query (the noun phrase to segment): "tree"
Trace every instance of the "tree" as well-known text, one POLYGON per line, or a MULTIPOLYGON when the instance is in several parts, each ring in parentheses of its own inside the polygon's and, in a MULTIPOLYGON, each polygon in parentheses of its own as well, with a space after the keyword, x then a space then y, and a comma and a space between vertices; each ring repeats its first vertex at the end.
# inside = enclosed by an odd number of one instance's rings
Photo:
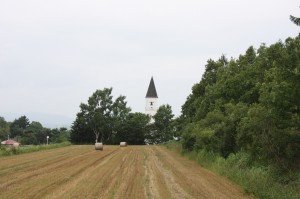
POLYGON ((20 118, 16 119, 11 123, 10 127, 11 133, 11 137, 21 136, 24 132, 27 127, 28 127, 30 123, 29 119, 25 116, 21 116, 20 118))
POLYGON ((150 143, 160 143, 168 141, 173 139, 173 133, 172 120, 174 116, 172 112, 172 110, 171 106, 167 104, 168 105, 164 105, 160 106, 157 112, 153 117, 155 121, 154 124, 154 130, 152 130, 148 139, 150 143))
POLYGON ((39 144, 43 144, 45 143, 46 135, 44 135, 44 129, 41 123, 34 121, 32 121, 23 131, 23 132, 21 135, 21 143, 24 144, 32 144, 36 145, 39 144))
POLYGON ((70 130, 66 129, 68 128, 62 127, 58 130, 60 131, 59 137, 56 138, 55 142, 58 143, 65 142, 69 141, 70 137, 70 130))
POLYGON ((298 26, 300 26, 300 18, 290 15, 290 20, 295 24, 298 26))
POLYGON ((0 115, 0 140, 4 140, 8 138, 7 137, 9 134, 9 126, 8 122, 5 121, 4 117, 1 117, 0 115))
POLYGON ((95 141, 95 137, 90 126, 88 124, 85 118, 84 119, 84 115, 82 112, 78 112, 77 115, 76 119, 73 123, 71 127, 71 131, 70 138, 72 143, 81 144, 91 143, 95 141))
POLYGON ((125 141, 129 143, 127 144, 134 145, 141 145, 145 144, 145 136, 148 132, 149 131, 149 127, 148 125, 150 121, 150 117, 148 115, 141 113, 129 113, 129 114, 124 124, 121 129, 117 133, 116 139, 118 142, 125 141))
POLYGON ((300 18, 295 17, 291 15, 290 16, 290 20, 295 24, 298 26, 300 26, 300 18))
POLYGON ((81 103, 80 107, 80 111, 77 115, 76 119, 72 126, 71 137, 72 142, 78 143, 79 142, 91 142, 91 137, 90 132, 94 133, 95 139, 97 143, 100 139, 101 142, 111 143, 116 142, 115 137, 117 132, 120 131, 131 109, 127 107, 127 103, 124 96, 119 96, 114 102, 112 94, 112 88, 105 88, 102 90, 96 90, 88 100, 88 104, 81 103))
POLYGON ((111 92, 112 92, 112 88, 105 88, 102 90, 96 90, 93 94, 88 100, 88 104, 83 104, 83 102, 80 106, 81 110, 84 115, 86 121, 91 128, 95 136, 95 139, 97 143, 100 135, 100 138, 101 142, 106 141, 110 137, 109 132, 111 132, 112 124, 112 117, 111 115, 113 102, 111 92))
POLYGON ((122 133, 124 125, 125 125, 128 119, 131 109, 128 107, 127 106, 127 102, 125 101, 126 97, 124 96, 119 96, 115 101, 112 106, 112 117, 113 127, 110 140, 114 143, 118 143, 119 141, 120 140, 116 136, 121 134, 119 133, 122 133))
POLYGON ((62 127, 61 128, 57 129, 59 128, 52 129, 44 134, 47 136, 48 134, 50 142, 59 143, 65 142, 69 140, 70 135, 70 131, 66 128, 62 127))
POLYGON ((182 109, 182 116, 186 121, 191 122, 195 121, 196 117, 198 119, 202 119, 205 117, 209 110, 208 110, 210 102, 209 101, 205 99, 205 97, 208 93, 208 88, 216 83, 217 79, 217 73, 219 69, 220 68, 225 66, 228 62, 224 55, 222 55, 220 59, 216 61, 209 59, 205 67, 205 71, 200 82, 196 84, 192 87, 192 94, 189 95, 185 103, 183 104, 182 109))

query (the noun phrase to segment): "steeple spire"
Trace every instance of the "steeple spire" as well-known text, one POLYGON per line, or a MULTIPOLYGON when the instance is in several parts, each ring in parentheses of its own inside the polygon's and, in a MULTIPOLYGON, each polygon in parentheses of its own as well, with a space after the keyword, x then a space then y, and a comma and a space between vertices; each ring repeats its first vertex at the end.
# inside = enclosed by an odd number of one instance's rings
POLYGON ((158 98, 154 82, 153 77, 151 77, 151 79, 148 89, 146 96, 146 98, 158 98))

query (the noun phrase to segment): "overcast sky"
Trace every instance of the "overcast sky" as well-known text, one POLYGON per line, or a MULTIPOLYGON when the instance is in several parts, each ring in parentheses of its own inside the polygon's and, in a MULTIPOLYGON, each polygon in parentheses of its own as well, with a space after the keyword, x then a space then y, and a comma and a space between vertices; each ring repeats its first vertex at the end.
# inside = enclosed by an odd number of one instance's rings
MULTIPOLYGON (((125 95, 129 105, 134 112, 144 112, 146 90, 153 75, 159 99, 159 104, 171 104, 174 114, 179 115, 183 104, 191 91, 191 87, 200 80, 205 69, 206 61, 211 58, 216 60, 224 53, 229 59, 245 52, 248 47, 252 45, 257 49, 262 42, 269 45, 289 37, 296 37, 300 28, 289 21, 290 14, 300 17, 299 0, 157 0, 47 0, 0 0, 0 114, 8 120, 26 114, 39 113, 45 116, 42 120, 47 120, 47 115, 61 116, 74 121, 81 102, 86 102, 95 90, 113 86, 113 96, 125 95)), ((28 118, 33 121, 40 118, 28 118)))

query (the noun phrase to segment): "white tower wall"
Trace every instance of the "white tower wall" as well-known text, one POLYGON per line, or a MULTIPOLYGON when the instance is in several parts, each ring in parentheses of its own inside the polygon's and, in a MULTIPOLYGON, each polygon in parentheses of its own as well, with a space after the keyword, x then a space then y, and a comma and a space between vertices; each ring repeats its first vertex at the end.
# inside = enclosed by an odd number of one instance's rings
POLYGON ((153 116, 156 114, 159 107, 158 104, 158 97, 155 86, 153 78, 153 76, 150 81, 150 83, 147 92, 146 96, 145 113, 146 114, 150 115, 151 117, 150 123, 153 123, 154 121, 153 116))
POLYGON ((154 116, 156 113, 158 109, 158 106, 159 108, 157 101, 158 101, 157 99, 159 98, 146 98, 145 111, 145 113, 151 116, 154 116))

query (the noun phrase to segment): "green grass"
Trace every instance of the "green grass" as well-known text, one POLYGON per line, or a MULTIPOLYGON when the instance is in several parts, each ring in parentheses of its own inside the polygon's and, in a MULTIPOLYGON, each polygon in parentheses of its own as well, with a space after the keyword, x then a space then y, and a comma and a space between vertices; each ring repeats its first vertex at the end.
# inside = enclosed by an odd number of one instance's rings
POLYGON ((25 146, 21 146, 18 148, 14 148, 11 146, 6 146, 0 145, 0 157, 3 156, 17 155, 20 154, 29 153, 39 151, 46 150, 63 147, 71 145, 71 143, 69 142, 63 142, 63 143, 44 145, 37 145, 25 146))
POLYGON ((292 172, 284 175, 280 175, 271 167, 264 166, 260 164, 252 162, 250 156, 246 153, 241 152, 236 154, 232 154, 226 159, 216 154, 204 151, 183 152, 181 148, 181 144, 178 142, 171 142, 164 145, 169 149, 178 153, 180 153, 184 156, 196 162, 202 166, 217 173, 242 186, 245 192, 258 198, 265 199, 300 199, 300 171, 296 172, 292 172))

